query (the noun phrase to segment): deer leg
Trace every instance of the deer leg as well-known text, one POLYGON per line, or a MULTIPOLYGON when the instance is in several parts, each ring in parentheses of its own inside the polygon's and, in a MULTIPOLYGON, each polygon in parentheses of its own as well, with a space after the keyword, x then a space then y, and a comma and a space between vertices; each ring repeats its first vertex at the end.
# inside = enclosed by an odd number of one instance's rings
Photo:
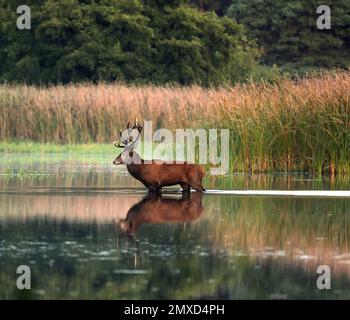
POLYGON ((150 186, 149 189, 149 193, 155 195, 159 195, 161 192, 161 188, 153 186, 150 186))
POLYGON ((182 187, 182 191, 183 195, 185 193, 190 193, 190 185, 188 183, 182 182, 181 184, 180 182, 181 189, 182 187))
POLYGON ((147 196, 145 198, 149 200, 157 200, 161 198, 161 197, 160 193, 154 192, 149 192, 147 196))
POLYGON ((197 192, 201 192, 206 191, 204 187, 200 184, 191 184, 191 187, 197 191, 197 192))
POLYGON ((186 192, 182 191, 182 196, 181 200, 184 201, 191 199, 191 194, 190 190, 189 192, 184 191, 186 192))

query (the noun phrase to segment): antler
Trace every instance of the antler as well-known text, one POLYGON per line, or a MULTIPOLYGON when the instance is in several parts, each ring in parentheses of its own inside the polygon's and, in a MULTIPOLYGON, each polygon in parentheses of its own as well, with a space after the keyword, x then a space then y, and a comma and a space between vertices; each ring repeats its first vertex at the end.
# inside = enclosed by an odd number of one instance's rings
POLYGON ((132 149, 134 146, 138 141, 140 137, 140 134, 144 126, 140 124, 136 118, 134 126, 130 128, 130 120, 127 125, 126 133, 124 133, 124 137, 123 138, 123 133, 124 132, 120 131, 120 139, 118 142, 116 141, 113 142, 114 145, 119 148, 125 148, 132 149), (138 135, 135 140, 134 138, 131 134, 135 128, 138 132, 138 135), (125 136, 126 134, 126 138, 124 138, 125 136))
POLYGON ((126 146, 127 142, 127 140, 123 139, 122 133, 121 129, 119 133, 120 137, 120 140, 116 141, 113 142, 114 146, 118 148, 124 148, 126 146))
POLYGON ((133 129, 137 129, 139 132, 140 134, 143 128, 143 124, 140 124, 137 119, 136 117, 135 123, 133 127, 133 129))
POLYGON ((119 141, 117 142, 118 141, 114 141, 113 143, 115 147, 122 148, 126 147, 124 146, 126 145, 121 145, 119 141))

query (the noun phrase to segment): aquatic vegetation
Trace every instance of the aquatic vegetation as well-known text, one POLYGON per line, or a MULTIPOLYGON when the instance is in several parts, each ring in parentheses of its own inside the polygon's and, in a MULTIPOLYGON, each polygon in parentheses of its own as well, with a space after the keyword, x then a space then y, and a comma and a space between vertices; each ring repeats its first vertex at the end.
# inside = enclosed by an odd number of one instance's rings
MULTIPOLYGON (((42 151, 80 151, 92 152, 96 151, 95 147, 89 148, 90 143, 108 143, 116 137, 120 128, 130 119, 139 118, 153 121, 156 127, 177 128, 229 128, 231 133, 230 151, 231 171, 263 172, 270 171, 304 171, 321 173, 350 173, 350 141, 349 119, 350 105, 350 72, 334 72, 297 80, 282 79, 272 84, 263 82, 238 85, 234 87, 213 88, 168 86, 128 86, 120 84, 91 84, 43 87, 0 85, 0 140, 4 141, 23 140, 50 143, 41 148, 42 151), (72 144, 75 146, 64 146, 57 147, 57 144, 72 144), (80 143, 89 143, 81 147, 80 143)), ((2 146, 0 150, 11 150, 10 146, 2 146)), ((107 152, 108 147, 102 145, 100 149, 107 152)), ((32 147, 23 147, 24 152, 32 147)))

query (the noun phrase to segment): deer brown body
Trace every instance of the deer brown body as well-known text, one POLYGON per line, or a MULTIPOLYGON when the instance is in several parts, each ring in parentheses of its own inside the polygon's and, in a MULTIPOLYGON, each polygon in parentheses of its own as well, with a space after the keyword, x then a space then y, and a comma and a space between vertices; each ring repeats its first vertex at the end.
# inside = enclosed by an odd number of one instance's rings
POLYGON ((155 196, 151 194, 146 197, 129 209, 126 218, 118 221, 117 223, 122 231, 129 236, 134 236, 139 228, 143 224, 181 223, 193 221, 199 218, 204 212, 202 205, 202 194, 197 193, 190 196, 186 196, 179 200, 175 199, 167 199, 160 196, 155 196))
POLYGON ((152 192, 160 191, 162 187, 175 185, 179 184, 184 192, 189 192, 191 187, 197 191, 202 192, 205 190, 202 185, 202 179, 204 175, 204 170, 199 165, 183 163, 184 164, 174 164, 160 163, 156 160, 153 160, 152 163, 146 163, 141 159, 141 164, 128 164, 127 167, 128 172, 135 178, 140 181, 152 192))
MULTIPOLYGON (((114 165, 126 164, 128 172, 136 179, 143 183, 148 188, 150 192, 159 192, 162 187, 175 185, 179 184, 184 192, 190 192, 191 187, 199 192, 206 191, 202 185, 202 180, 205 174, 205 173, 201 166, 196 164, 182 163, 166 163, 159 160, 154 160, 150 163, 143 160, 133 149, 136 140, 138 140, 128 136, 123 142, 124 146, 116 145, 118 147, 124 147, 123 151, 113 162, 114 165)), ((130 129, 128 124, 128 130, 136 129, 140 134, 142 127, 136 123, 132 129, 130 129)))

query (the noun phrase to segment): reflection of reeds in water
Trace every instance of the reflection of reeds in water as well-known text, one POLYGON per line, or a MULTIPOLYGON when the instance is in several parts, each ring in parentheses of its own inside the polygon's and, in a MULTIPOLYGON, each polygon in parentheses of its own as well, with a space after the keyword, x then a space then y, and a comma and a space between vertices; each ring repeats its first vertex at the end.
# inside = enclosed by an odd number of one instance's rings
POLYGON ((24 221, 27 219, 42 218, 56 220, 64 220, 72 223, 77 222, 90 223, 93 221, 102 224, 121 221, 132 220, 133 227, 137 228, 144 223, 148 224, 159 223, 192 221, 200 217, 202 210, 201 202, 202 196, 198 194, 182 198, 180 194, 175 196, 169 195, 164 195, 161 197, 145 197, 145 194, 133 195, 108 192, 108 195, 104 195, 97 189, 95 192, 101 193, 87 195, 79 194, 75 191, 73 196, 65 189, 64 193, 58 191, 56 195, 51 190, 50 195, 45 195, 45 191, 40 191, 41 194, 8 194, 0 196, 0 218, 4 221, 24 221))
POLYGON ((258 264, 273 260, 289 269, 290 265, 299 266, 316 275, 316 268, 320 265, 328 265, 334 273, 345 273, 350 277, 350 256, 349 247, 350 235, 349 231, 350 221, 348 215, 350 207, 350 201, 339 199, 299 199, 277 198, 222 198, 206 202, 206 210, 217 214, 207 215, 210 217, 213 240, 217 249, 224 247, 230 255, 247 255, 258 264), (220 205, 222 210, 215 210, 220 205))
MULTIPOLYGON (((213 251, 223 249, 231 256, 242 254, 249 256, 258 263, 263 264, 269 257, 287 268, 291 265, 297 265, 305 268, 310 272, 315 272, 317 266, 323 264, 330 266, 335 273, 346 272, 350 277, 349 226, 350 220, 348 216, 350 201, 342 199, 304 199, 249 197, 204 196, 203 203, 205 214, 192 225, 191 230, 200 237, 205 237, 206 241, 213 242, 213 251)), ((12 220, 24 222, 28 219, 39 218, 57 220, 63 220, 67 222, 99 223, 108 224, 118 220, 125 219, 131 208, 142 199, 143 195, 93 194, 88 195, 78 194, 58 194, 43 195, 6 194, 0 195, 0 220, 8 222, 12 220)), ((153 223, 150 215, 155 214, 159 223, 159 212, 152 212, 159 208, 159 202, 154 207, 151 202, 147 206, 147 223, 153 223)), ((143 214, 137 211, 137 215, 143 214)))
POLYGON ((130 207, 142 199, 142 195, 129 196, 115 195, 104 195, 94 196, 78 195, 70 196, 69 194, 63 195, 52 195, 48 196, 42 195, 27 195, 22 194, 18 195, 12 195, 0 196, 0 218, 4 221, 9 221, 13 220, 20 221, 25 221, 26 219, 41 218, 56 220, 64 220, 68 222, 83 222, 90 223, 95 220, 98 223, 111 223, 115 219, 121 219, 125 217, 130 207))

